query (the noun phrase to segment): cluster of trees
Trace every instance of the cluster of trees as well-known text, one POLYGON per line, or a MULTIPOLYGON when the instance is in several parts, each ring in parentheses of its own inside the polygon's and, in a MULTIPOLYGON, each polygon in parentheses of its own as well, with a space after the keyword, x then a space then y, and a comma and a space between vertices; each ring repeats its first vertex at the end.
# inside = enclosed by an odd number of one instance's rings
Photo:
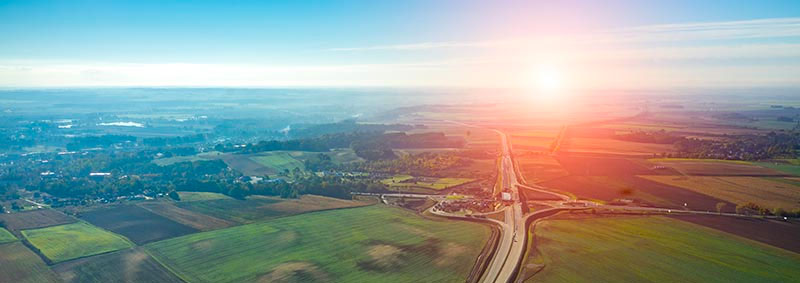
POLYGON ((290 150, 310 151, 319 152, 325 152, 335 148, 345 148, 350 146, 354 141, 363 140, 369 140, 381 135, 381 132, 356 132, 354 133, 348 133, 330 134, 312 138, 296 139, 283 141, 279 140, 262 141, 255 144, 247 144, 243 147, 230 144, 219 144, 215 146, 215 150, 225 152, 231 152, 254 153, 267 151, 290 150))
POLYGON ((349 119, 340 122, 334 123, 312 125, 307 127, 299 127, 298 129, 291 131, 291 136, 297 138, 305 138, 340 133, 363 132, 378 132, 382 133, 388 131, 404 131, 413 129, 415 126, 400 124, 358 124, 355 119, 349 119))
POLYGON ((700 158, 742 160, 759 160, 779 158, 797 158, 800 147, 800 131, 774 132, 764 135, 723 136, 721 140, 714 140, 682 137, 673 135, 663 130, 650 132, 640 131, 615 136, 616 139, 635 142, 662 144, 673 144, 678 153, 672 154, 662 154, 667 157, 700 158))
POLYGON ((286 182, 279 179, 268 182, 255 183, 245 182, 235 182, 207 181, 189 180, 176 186, 175 189, 181 191, 192 191, 215 192, 225 194, 238 199, 243 199, 250 195, 278 196, 284 198, 296 198, 304 194, 312 194, 344 199, 352 199, 351 192, 371 192, 378 193, 387 191, 384 185, 365 179, 350 179, 330 176, 322 177, 314 175, 308 175, 304 177, 295 179, 293 182, 286 182))
POLYGON ((318 153, 312 157, 305 160, 304 163, 304 168, 309 171, 315 172, 331 170, 336 168, 337 166, 329 155, 322 153, 318 153))
POLYGON ((751 202, 740 204, 736 205, 736 213, 741 214, 754 214, 775 216, 788 217, 800 217, 800 209, 796 209, 792 211, 788 211, 781 208, 777 208, 771 209, 763 207, 751 202))
POLYGON ((369 172, 375 172, 393 174, 402 174, 428 176, 443 176, 445 170, 457 167, 467 166, 471 164, 472 159, 463 158, 455 154, 433 153, 421 153, 412 155, 404 155, 394 159, 375 160, 359 163, 345 164, 341 165, 342 170, 348 171, 369 172))
POLYGON ((201 134, 197 134, 195 135, 184 136, 170 137, 160 137, 146 138, 142 139, 142 144, 147 146, 156 147, 176 146, 185 144, 203 142, 207 140, 207 135, 201 134))
POLYGON ((24 135, 14 135, 13 133, 5 131, 0 131, 0 149, 5 150, 20 150, 25 147, 30 147, 35 145, 36 141, 32 138, 28 136, 24 135))
POLYGON ((351 146, 355 153, 360 157, 370 161, 375 161, 393 159, 397 157, 392 149, 407 148, 462 148, 466 142, 460 138, 449 138, 442 133, 432 133, 408 134, 401 132, 399 133, 389 133, 370 139, 366 139, 354 141, 351 146))
POLYGON ((71 142, 67 143, 66 148, 69 151, 75 151, 87 148, 103 147, 107 147, 115 144, 129 142, 136 142, 137 138, 133 136, 125 135, 103 135, 99 136, 91 136, 77 137, 73 138, 71 142))
POLYGON ((772 132, 766 135, 752 135, 731 137, 730 141, 720 140, 705 140, 694 138, 685 138, 679 141, 674 144, 678 152, 675 157, 696 158, 707 158, 741 160, 759 160, 779 158, 797 158, 800 150, 800 132, 784 132, 778 133, 772 132))

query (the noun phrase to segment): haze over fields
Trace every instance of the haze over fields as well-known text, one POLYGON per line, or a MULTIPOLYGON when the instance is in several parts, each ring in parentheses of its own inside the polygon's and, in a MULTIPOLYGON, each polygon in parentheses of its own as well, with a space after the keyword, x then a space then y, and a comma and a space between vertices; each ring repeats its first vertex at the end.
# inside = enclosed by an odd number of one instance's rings
POLYGON ((0 1, 0 67, 0 282, 793 282, 800 280, 800 75, 800 5, 792 1, 587 1, 233 1, 0 1))

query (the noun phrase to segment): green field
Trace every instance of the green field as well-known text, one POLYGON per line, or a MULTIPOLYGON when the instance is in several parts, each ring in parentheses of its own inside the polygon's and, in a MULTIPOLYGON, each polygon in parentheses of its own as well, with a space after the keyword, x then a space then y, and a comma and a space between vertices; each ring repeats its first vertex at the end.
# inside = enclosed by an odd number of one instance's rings
POLYGON ((425 219, 412 212, 398 208, 375 205, 365 207, 310 213, 263 222, 189 235, 149 244, 146 247, 154 257, 188 282, 441 282, 463 282, 490 233, 489 228, 476 223, 425 219))
POLYGON ((93 282, 101 283, 110 282, 183 282, 138 247, 135 249, 128 249, 66 262, 53 266, 53 270, 57 273, 64 282, 86 283, 93 282))
POLYGON ((332 161, 336 164, 342 164, 349 163, 357 161, 363 161, 363 159, 357 156, 352 149, 346 148, 348 149, 334 149, 329 152, 322 153, 318 152, 296 151, 286 151, 290 156, 300 161, 304 161, 313 158, 320 154, 324 154, 330 157, 332 161))
POLYGON ((42 259, 25 246, 20 242, 0 244, 0 282, 30 283, 51 282, 59 282, 55 275, 42 260, 42 259))
POLYGON ((0 227, 0 244, 5 243, 12 242, 17 240, 17 238, 7 230, 4 228, 0 227))
POLYGON ((794 282, 800 277, 800 254, 794 253, 715 230, 665 217, 611 217, 599 218, 548 220, 539 223, 535 228, 536 255, 528 265, 527 275, 531 273, 530 269, 542 268, 533 277, 529 278, 528 282, 597 282, 599 277, 606 282, 794 282))
POLYGON ((413 176, 405 175, 398 175, 380 181, 391 188, 399 189, 412 188, 414 187, 435 190, 442 190, 474 181, 476 179, 462 178, 426 178, 432 180, 420 181, 415 181, 413 176))
POLYGON ((786 160, 790 163, 788 164, 768 162, 762 162, 754 163, 760 166, 773 169, 793 175, 800 176, 800 161, 797 159, 786 160))
POLYGON ((83 222, 30 230, 23 230, 22 233, 26 239, 44 254, 49 259, 55 263, 77 258, 128 248, 134 246, 127 239, 83 222))
POLYGON ((222 199, 232 199, 232 198, 223 194, 218 193, 206 192, 187 192, 182 191, 178 192, 181 201, 202 201, 222 199))
POLYGON ((368 204, 365 202, 353 201, 313 195, 304 195, 297 199, 283 199, 271 197, 255 196, 250 196, 246 200, 228 199, 188 202, 181 202, 174 204, 181 208, 198 213, 225 220, 240 223, 249 223, 313 211, 360 206, 368 204))
POLYGON ((252 160, 268 168, 277 173, 286 170, 292 171, 295 168, 304 169, 303 163, 291 156, 290 152, 266 152, 260 154, 256 156, 251 157, 252 160))
POLYGON ((280 200, 263 198, 250 197, 246 200, 230 199, 222 199, 203 201, 181 202, 174 204, 181 208, 225 220, 240 223, 249 223, 266 218, 281 216, 280 212, 273 211, 265 207, 267 205, 280 202, 280 200))

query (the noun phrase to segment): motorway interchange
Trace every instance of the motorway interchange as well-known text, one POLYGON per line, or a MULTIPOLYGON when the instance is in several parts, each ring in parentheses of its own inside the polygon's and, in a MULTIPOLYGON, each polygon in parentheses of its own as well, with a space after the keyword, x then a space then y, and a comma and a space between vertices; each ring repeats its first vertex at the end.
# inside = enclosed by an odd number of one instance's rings
MULTIPOLYGON (((567 210, 584 210, 592 208, 602 211, 612 211, 612 213, 627 212, 632 212, 716 215, 744 217, 749 217, 745 215, 704 211, 696 211, 684 209, 679 210, 665 208, 629 206, 605 205, 583 200, 578 200, 571 196, 561 194, 540 186, 531 184, 525 184, 518 179, 518 171, 512 158, 511 146, 505 133, 495 130, 501 138, 502 152, 499 175, 502 191, 510 192, 511 200, 494 212, 486 214, 503 213, 503 221, 491 218, 483 217, 478 218, 474 215, 466 215, 442 211, 433 206, 426 211, 432 214, 452 218, 488 222, 498 227, 500 234, 496 242, 492 244, 496 245, 489 257, 489 263, 481 266, 475 265, 479 269, 473 281, 478 282, 490 282, 497 283, 520 282, 525 278, 517 278, 528 247, 527 242, 532 222, 537 221, 567 210), (533 211, 529 211, 528 202, 520 192, 520 189, 531 190, 556 197, 559 201, 529 201, 548 208, 533 211)), ((424 198, 429 198, 440 203, 447 201, 445 195, 404 194, 375 194, 386 204, 385 197, 424 198)))

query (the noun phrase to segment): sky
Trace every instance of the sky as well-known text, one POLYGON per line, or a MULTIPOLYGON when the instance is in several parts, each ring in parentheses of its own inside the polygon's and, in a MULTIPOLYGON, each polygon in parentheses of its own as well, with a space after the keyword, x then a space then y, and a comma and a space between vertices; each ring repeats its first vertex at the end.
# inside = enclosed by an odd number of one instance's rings
POLYGON ((800 87, 800 1, 636 1, 632 0, 576 1, 446 1, 442 0, 370 1, 69 1, 1 0, 0 13, 0 87, 140 86, 321 87, 473 87, 591 89, 646 89, 760 87, 800 87))

